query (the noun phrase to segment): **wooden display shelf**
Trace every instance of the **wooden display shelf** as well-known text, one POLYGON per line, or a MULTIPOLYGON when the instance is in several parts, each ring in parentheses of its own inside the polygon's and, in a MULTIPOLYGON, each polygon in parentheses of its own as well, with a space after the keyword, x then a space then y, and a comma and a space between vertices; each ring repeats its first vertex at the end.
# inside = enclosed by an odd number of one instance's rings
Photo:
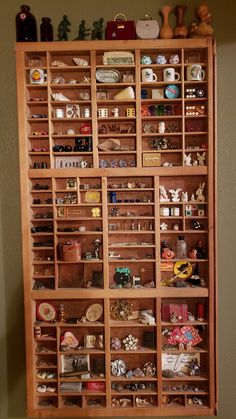
POLYGON ((22 220, 22 233, 27 371, 27 415, 34 417, 51 417, 174 416, 197 416, 214 415, 217 411, 216 279, 217 273, 216 253, 215 124, 214 79, 214 42, 210 38, 195 39, 17 43, 16 49, 22 220), (162 377, 162 361, 164 356, 188 358, 193 352, 203 367, 200 375, 166 378, 162 377), (177 328, 181 330, 185 325, 201 336, 201 343, 190 349, 167 348, 168 338, 161 333, 167 328, 170 335, 177 328), (184 235, 187 246, 187 254, 198 245, 204 249, 204 253, 199 252, 197 258, 161 258, 162 240, 174 249, 178 235, 184 235), (194 265, 193 278, 207 285, 180 287, 178 282, 169 286, 162 285, 169 278, 173 277, 178 266, 177 262, 194 265), (147 375, 128 379, 125 374, 111 375, 111 364, 113 360, 125 361, 129 369, 156 366, 155 377, 147 375), (171 66, 180 74, 180 80, 171 82, 179 87, 179 97, 154 99, 158 91, 161 96, 168 84, 163 80, 163 70, 171 66), (30 58, 39 54, 49 83, 40 84, 30 83, 30 58), (197 320, 172 322, 163 320, 163 303, 178 311, 186 308, 197 320), (67 105, 78 105, 81 111, 89 107, 89 118, 55 118, 54 111, 56 107, 66 110, 67 105), (87 362, 92 376, 86 379, 80 377, 62 378, 61 373, 65 371, 74 372, 73 362, 87 362), (133 60, 122 63, 103 64, 103 53, 114 51, 133 53, 133 60), (120 74, 120 82, 96 81, 97 69, 106 70, 116 69, 120 74), (197 62, 203 67, 206 75, 204 80, 187 80, 187 67, 197 62), (71 152, 53 152, 55 144, 74 147, 77 143, 86 145, 92 141, 91 151, 71 152), (199 391, 166 391, 162 385, 167 382, 171 385, 188 383, 201 387, 199 391), (66 351, 61 350, 61 338, 68 331, 78 342, 78 348, 68 346, 66 351), (186 115, 186 104, 205 106, 206 115, 186 115), (150 67, 158 77, 158 82, 148 83, 142 81, 142 70, 150 67), (138 339, 138 350, 125 350, 122 341, 130 335, 138 339), (81 392, 61 390, 61 383, 83 383, 81 392), (186 88, 200 88, 204 90, 204 97, 186 98, 186 88), (68 245, 72 254, 69 262, 61 260, 60 245, 68 245), (136 95, 117 100, 113 97, 127 87, 132 88, 136 95), (55 378, 42 380, 36 377, 37 371, 55 371, 55 378), (124 407, 112 407, 112 399, 128 398, 131 405, 124 407), (183 403, 164 404, 162 396, 180 396, 183 403), (147 384, 147 389, 134 392, 125 386, 130 383, 147 384), (167 138, 171 146, 160 145, 160 149, 152 148, 150 137, 159 143, 162 138, 167 138), (61 91, 70 101, 52 100, 52 94, 61 91), (161 216, 164 206, 172 213, 178 206, 179 216, 161 216), (86 203, 86 192, 99 193, 100 198, 86 203), (111 338, 121 339, 121 347, 117 350, 111 349, 111 338), (169 202, 160 202, 160 185, 165 188, 169 202), (112 138, 115 143, 102 152, 98 146, 112 138), (188 397, 200 397, 202 405, 188 405, 188 397), (55 387, 55 392, 37 392, 39 385, 55 387), (75 56, 84 59, 89 65, 77 66, 72 63, 75 56), (137 406, 136 397, 152 401, 153 405, 137 406), (71 199, 82 201, 75 204, 58 204, 58 199, 71 199), (86 383, 97 383, 101 385, 101 390, 87 390, 86 383), (58 84, 51 82, 60 72, 66 83, 58 84), (180 202, 175 202, 170 191, 179 189, 180 202), (192 165, 184 166, 185 154, 192 154, 192 165), (192 220, 198 220, 203 229, 190 229, 192 220), (166 64, 157 64, 156 57, 161 54, 166 56, 166 64), (142 56, 151 56, 151 65, 141 64, 142 56), (170 56, 179 55, 179 64, 169 64, 170 56), (67 64, 57 68, 50 64, 56 59, 67 64), (98 109, 106 109, 106 118, 99 117, 98 109), (203 166, 197 154, 207 153, 203 166), (112 387, 119 382, 124 388, 118 392, 112 387), (165 133, 159 132, 159 124, 165 121, 165 133), (99 312, 97 321, 89 321, 89 313, 95 316, 99 312), (163 220, 168 226, 167 231, 159 230, 163 220), (106 160, 107 167, 99 168, 100 159, 106 160), (203 183, 203 197, 195 193, 203 183), (129 83, 122 78, 129 73, 133 77, 129 83), (115 304, 126 306, 115 314, 115 304), (115 167, 122 158, 127 167, 115 167), (87 161, 89 167, 81 169, 81 160, 87 161), (75 188, 67 188, 70 179, 76 183, 75 188), (172 224, 179 222, 179 231, 172 230, 172 224), (125 320, 125 310, 129 311, 132 320, 125 320), (90 257, 96 254, 96 243, 101 259, 90 257), (33 169, 45 162, 48 168, 33 169), (184 202, 183 191, 192 201, 184 202), (89 83, 80 82, 84 76, 89 77, 89 83), (33 114, 48 116, 34 119, 33 114), (118 108, 118 118, 111 112, 118 108), (115 202, 111 202, 113 193, 117 194, 115 202), (142 99, 142 90, 146 90, 146 97, 142 99), (52 337, 42 337, 50 333, 54 332, 52 337), (71 78, 78 83, 68 83, 71 78), (119 319, 124 310, 124 320, 119 319), (58 161, 61 168, 54 168, 58 161))

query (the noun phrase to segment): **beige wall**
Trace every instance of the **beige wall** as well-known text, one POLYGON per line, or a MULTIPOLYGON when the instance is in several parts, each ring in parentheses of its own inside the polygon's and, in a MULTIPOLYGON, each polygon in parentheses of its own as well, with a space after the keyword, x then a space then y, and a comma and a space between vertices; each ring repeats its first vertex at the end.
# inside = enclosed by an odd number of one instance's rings
MULTIPOLYGON (((17 139, 17 119, 16 112, 14 51, 15 33, 14 20, 22 1, 10 0, 1 2, 0 49, 0 80, 1 84, 0 97, 1 108, 0 117, 0 174, 1 183, 0 232, 0 271, 1 275, 0 304, 0 419, 25 418, 25 377, 22 275, 20 229, 19 186, 17 139)), ((236 131, 235 102, 236 35, 235 26, 236 3, 232 0, 225 2, 210 0, 209 4, 213 13, 215 31, 218 47, 217 51, 218 59, 218 150, 219 232, 219 296, 220 300, 219 337, 219 419, 234 419, 236 415, 235 392, 236 372, 235 341, 236 343, 235 320, 236 316, 235 293, 235 225, 232 215, 235 210, 236 198, 236 173, 235 168, 236 144, 235 135, 236 131)), ((148 13, 160 21, 158 9, 166 2, 153 0, 121 0, 117 1, 105 0, 56 0, 40 0, 36 1, 27 1, 39 24, 42 16, 51 16, 55 30, 63 14, 68 14, 72 24, 71 40, 75 37, 80 20, 84 18, 90 28, 92 22, 101 16, 106 20, 110 20, 118 12, 124 12, 128 18, 136 20, 148 13)), ((186 17, 189 22, 193 17, 193 11, 199 2, 186 0, 190 5, 186 17)), ((167 2, 173 5, 178 3, 171 0, 167 2)))

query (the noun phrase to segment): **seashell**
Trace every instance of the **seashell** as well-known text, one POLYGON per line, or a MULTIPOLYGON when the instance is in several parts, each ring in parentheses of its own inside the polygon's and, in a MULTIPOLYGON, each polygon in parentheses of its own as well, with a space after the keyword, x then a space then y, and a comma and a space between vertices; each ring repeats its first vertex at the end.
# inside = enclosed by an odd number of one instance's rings
POLYGON ((54 67, 67 67, 68 65, 62 61, 58 60, 55 60, 51 62, 51 66, 54 67))
POLYGON ((145 375, 143 371, 139 368, 138 367, 134 369, 133 372, 133 376, 136 377, 143 377, 145 375))
POLYGON ((73 62, 78 66, 88 66, 89 63, 88 62, 86 59, 77 57, 73 57, 73 62))

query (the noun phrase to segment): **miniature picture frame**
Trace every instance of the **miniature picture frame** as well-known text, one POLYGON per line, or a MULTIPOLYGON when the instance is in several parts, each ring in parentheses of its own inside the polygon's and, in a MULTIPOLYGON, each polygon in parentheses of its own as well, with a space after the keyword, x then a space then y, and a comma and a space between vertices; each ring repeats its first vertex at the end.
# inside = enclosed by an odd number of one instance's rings
POLYGON ((78 104, 74 104, 72 105, 66 105, 66 118, 79 118, 80 116, 80 106, 78 104))
POLYGON ((66 189, 71 190, 76 190, 77 188, 77 179, 75 178, 68 178, 66 181, 66 189))
POLYGON ((96 348, 96 345, 97 339, 96 335, 85 335, 84 338, 84 347, 87 349, 92 349, 96 348))
POLYGON ((90 361, 89 354, 77 355, 68 355, 64 354, 62 355, 61 356, 61 365, 62 373, 71 372, 75 371, 78 373, 86 373, 90 371, 90 361))

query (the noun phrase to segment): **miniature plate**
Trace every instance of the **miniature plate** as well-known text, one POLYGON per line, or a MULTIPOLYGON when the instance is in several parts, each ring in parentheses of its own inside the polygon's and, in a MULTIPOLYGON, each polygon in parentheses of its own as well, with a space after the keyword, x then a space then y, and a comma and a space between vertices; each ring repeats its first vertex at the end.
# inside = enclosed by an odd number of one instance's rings
POLYGON ((92 322, 96 321, 100 319, 103 313, 103 306, 101 304, 95 303, 96 304, 92 304, 87 308, 86 313, 86 317, 88 321, 92 322))
POLYGON ((193 268, 190 262, 186 261, 179 261, 175 263, 174 268, 174 272, 176 276, 177 274, 179 278, 183 278, 184 279, 189 277, 192 273, 193 268))
POLYGON ((87 191, 85 194, 85 202, 88 203, 100 203, 100 192, 96 191, 87 191))
POLYGON ((96 72, 96 80, 101 83, 116 83, 120 81, 121 76, 119 71, 115 69, 98 69, 96 72))
POLYGON ((53 305, 47 302, 43 302, 39 304, 37 308, 37 316, 39 320, 47 322, 51 322, 55 320, 56 318, 56 310, 53 305))

